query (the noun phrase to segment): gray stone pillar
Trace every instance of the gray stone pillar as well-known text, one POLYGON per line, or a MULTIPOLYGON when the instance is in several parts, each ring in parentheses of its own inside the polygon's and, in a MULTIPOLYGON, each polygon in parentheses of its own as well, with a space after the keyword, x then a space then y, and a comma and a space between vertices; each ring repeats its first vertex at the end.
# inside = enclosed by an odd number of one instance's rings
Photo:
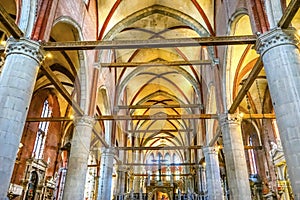
POLYGON ((202 176, 201 172, 202 174, 201 170, 201 166, 196 166, 196 170, 197 182, 197 192, 199 195, 202 191, 203 193, 202 184, 202 176))
POLYGON ((16 158, 17 153, 29 107, 38 71, 44 56, 39 44, 37 42, 25 39, 15 40, 11 38, 8 42, 6 49, 6 58, 2 73, 0 77, 0 157, 0 199, 6 199, 7 194, 16 158))
POLYGON ((211 200, 222 200, 223 198, 222 186, 221 181, 218 156, 218 151, 219 150, 214 147, 204 147, 203 150, 205 156, 206 168, 206 177, 207 181, 208 199, 211 200))
POLYGON ((125 188, 126 176, 125 172, 126 174, 126 166, 122 165, 119 165, 117 170, 118 176, 117 194, 120 195, 124 195, 125 193, 125 188))
POLYGON ((246 161, 245 157, 245 153, 242 136, 241 129, 241 119, 238 115, 222 114, 219 119, 221 127, 222 132, 224 149, 226 169, 228 183, 230 195, 230 200, 251 200, 251 194, 248 174, 246 161))
POLYGON ((300 122, 300 57, 299 50, 297 46, 298 40, 294 29, 282 30, 278 28, 264 34, 259 37, 256 46, 257 51, 261 55, 265 70, 275 112, 281 140, 283 148, 286 158, 289 176, 295 197, 296 200, 300 200, 300 122))
POLYGON ((101 154, 100 173, 98 191, 98 195, 97 199, 100 200, 104 200, 111 199, 112 181, 113 165, 114 157, 114 153, 113 149, 109 148, 103 148, 101 154))
POLYGON ((86 179, 87 169, 90 147, 91 136, 94 123, 94 119, 92 117, 84 115, 86 116, 81 116, 75 117, 74 125, 74 129, 71 146, 70 154, 68 162, 68 169, 66 178, 66 182, 64 190, 63 198, 64 200, 77 199, 84 199, 84 192, 86 179))

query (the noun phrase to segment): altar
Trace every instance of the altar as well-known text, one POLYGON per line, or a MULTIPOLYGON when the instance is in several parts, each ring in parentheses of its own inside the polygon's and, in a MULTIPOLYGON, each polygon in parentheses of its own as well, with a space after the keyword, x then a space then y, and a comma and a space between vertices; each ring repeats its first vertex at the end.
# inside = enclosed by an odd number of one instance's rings
POLYGON ((148 197, 147 199, 150 200, 152 200, 154 196, 154 200, 173 200, 174 188, 174 186, 162 185, 149 185, 151 186, 147 186, 146 189, 148 197))

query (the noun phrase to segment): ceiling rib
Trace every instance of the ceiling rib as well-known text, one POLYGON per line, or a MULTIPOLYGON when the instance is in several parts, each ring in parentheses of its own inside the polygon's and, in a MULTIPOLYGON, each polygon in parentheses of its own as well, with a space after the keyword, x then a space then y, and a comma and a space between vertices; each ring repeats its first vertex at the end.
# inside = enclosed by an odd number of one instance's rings
POLYGON ((120 4, 122 0, 117 0, 114 4, 113 6, 106 17, 106 18, 100 31, 98 38, 100 40, 102 39, 105 31, 110 21, 110 20, 120 4))
POLYGON ((210 34, 214 36, 215 34, 215 32, 212 27, 211 23, 210 23, 208 18, 204 11, 200 5, 197 0, 191 0, 194 5, 198 11, 205 23, 207 27, 210 34))

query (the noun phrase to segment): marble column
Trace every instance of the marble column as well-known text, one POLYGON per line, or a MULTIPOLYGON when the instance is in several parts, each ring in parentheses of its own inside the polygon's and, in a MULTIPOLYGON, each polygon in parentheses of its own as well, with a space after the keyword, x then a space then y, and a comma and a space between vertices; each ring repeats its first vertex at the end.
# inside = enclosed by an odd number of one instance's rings
POLYGON ((241 200, 239 199, 247 200, 251 200, 251 193, 250 189, 249 178, 246 161, 244 147, 241 130, 241 117, 238 115, 222 114, 219 116, 219 120, 221 127, 223 140, 225 159, 227 177, 229 189, 230 197, 231 200, 241 200))
POLYGON ((72 139, 71 146, 70 154, 68 162, 68 169, 66 178, 66 182, 64 190, 63 198, 64 200, 77 199, 84 199, 84 193, 88 163, 92 130, 94 125, 94 118, 86 115, 82 116, 75 117, 74 126, 74 130, 72 139))
POLYGON ((219 150, 214 147, 204 147, 203 150, 205 158, 206 166, 206 173, 207 185, 208 195, 208 199, 213 200, 222 200, 223 198, 222 186, 221 181, 218 156, 218 151, 219 150))
POLYGON ((99 182, 98 191, 98 195, 97 199, 100 200, 104 200, 111 199, 112 181, 113 166, 114 156, 114 150, 110 148, 102 148, 101 153, 100 172, 99 182))
POLYGON ((6 199, 7 194, 17 154, 17 153, 29 107, 37 75, 40 65, 44 57, 44 54, 39 44, 34 41, 22 38, 18 40, 11 38, 8 41, 5 53, 6 53, 6 58, 0 78, 0 158, 0 199, 6 199))
POLYGON ((272 100, 275 112, 281 140, 286 159, 289 176, 293 190, 294 195, 296 200, 300 200, 300 122, 300 54, 297 45, 299 42, 295 29, 286 29, 284 30, 277 28, 262 35, 260 35, 256 44, 256 50, 261 56, 264 66, 272 100))

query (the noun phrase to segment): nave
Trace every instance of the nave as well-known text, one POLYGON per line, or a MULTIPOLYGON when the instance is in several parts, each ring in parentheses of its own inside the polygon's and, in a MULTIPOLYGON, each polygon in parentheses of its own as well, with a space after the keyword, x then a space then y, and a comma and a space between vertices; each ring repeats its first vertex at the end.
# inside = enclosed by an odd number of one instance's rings
POLYGON ((300 0, 149 0, 145 1, 129 0, 0 0, 0 200, 14 199, 19 200, 113 200, 176 200, 260 200, 267 199, 300 200, 300 89, 300 61, 299 44, 300 16, 299 12, 300 0))

